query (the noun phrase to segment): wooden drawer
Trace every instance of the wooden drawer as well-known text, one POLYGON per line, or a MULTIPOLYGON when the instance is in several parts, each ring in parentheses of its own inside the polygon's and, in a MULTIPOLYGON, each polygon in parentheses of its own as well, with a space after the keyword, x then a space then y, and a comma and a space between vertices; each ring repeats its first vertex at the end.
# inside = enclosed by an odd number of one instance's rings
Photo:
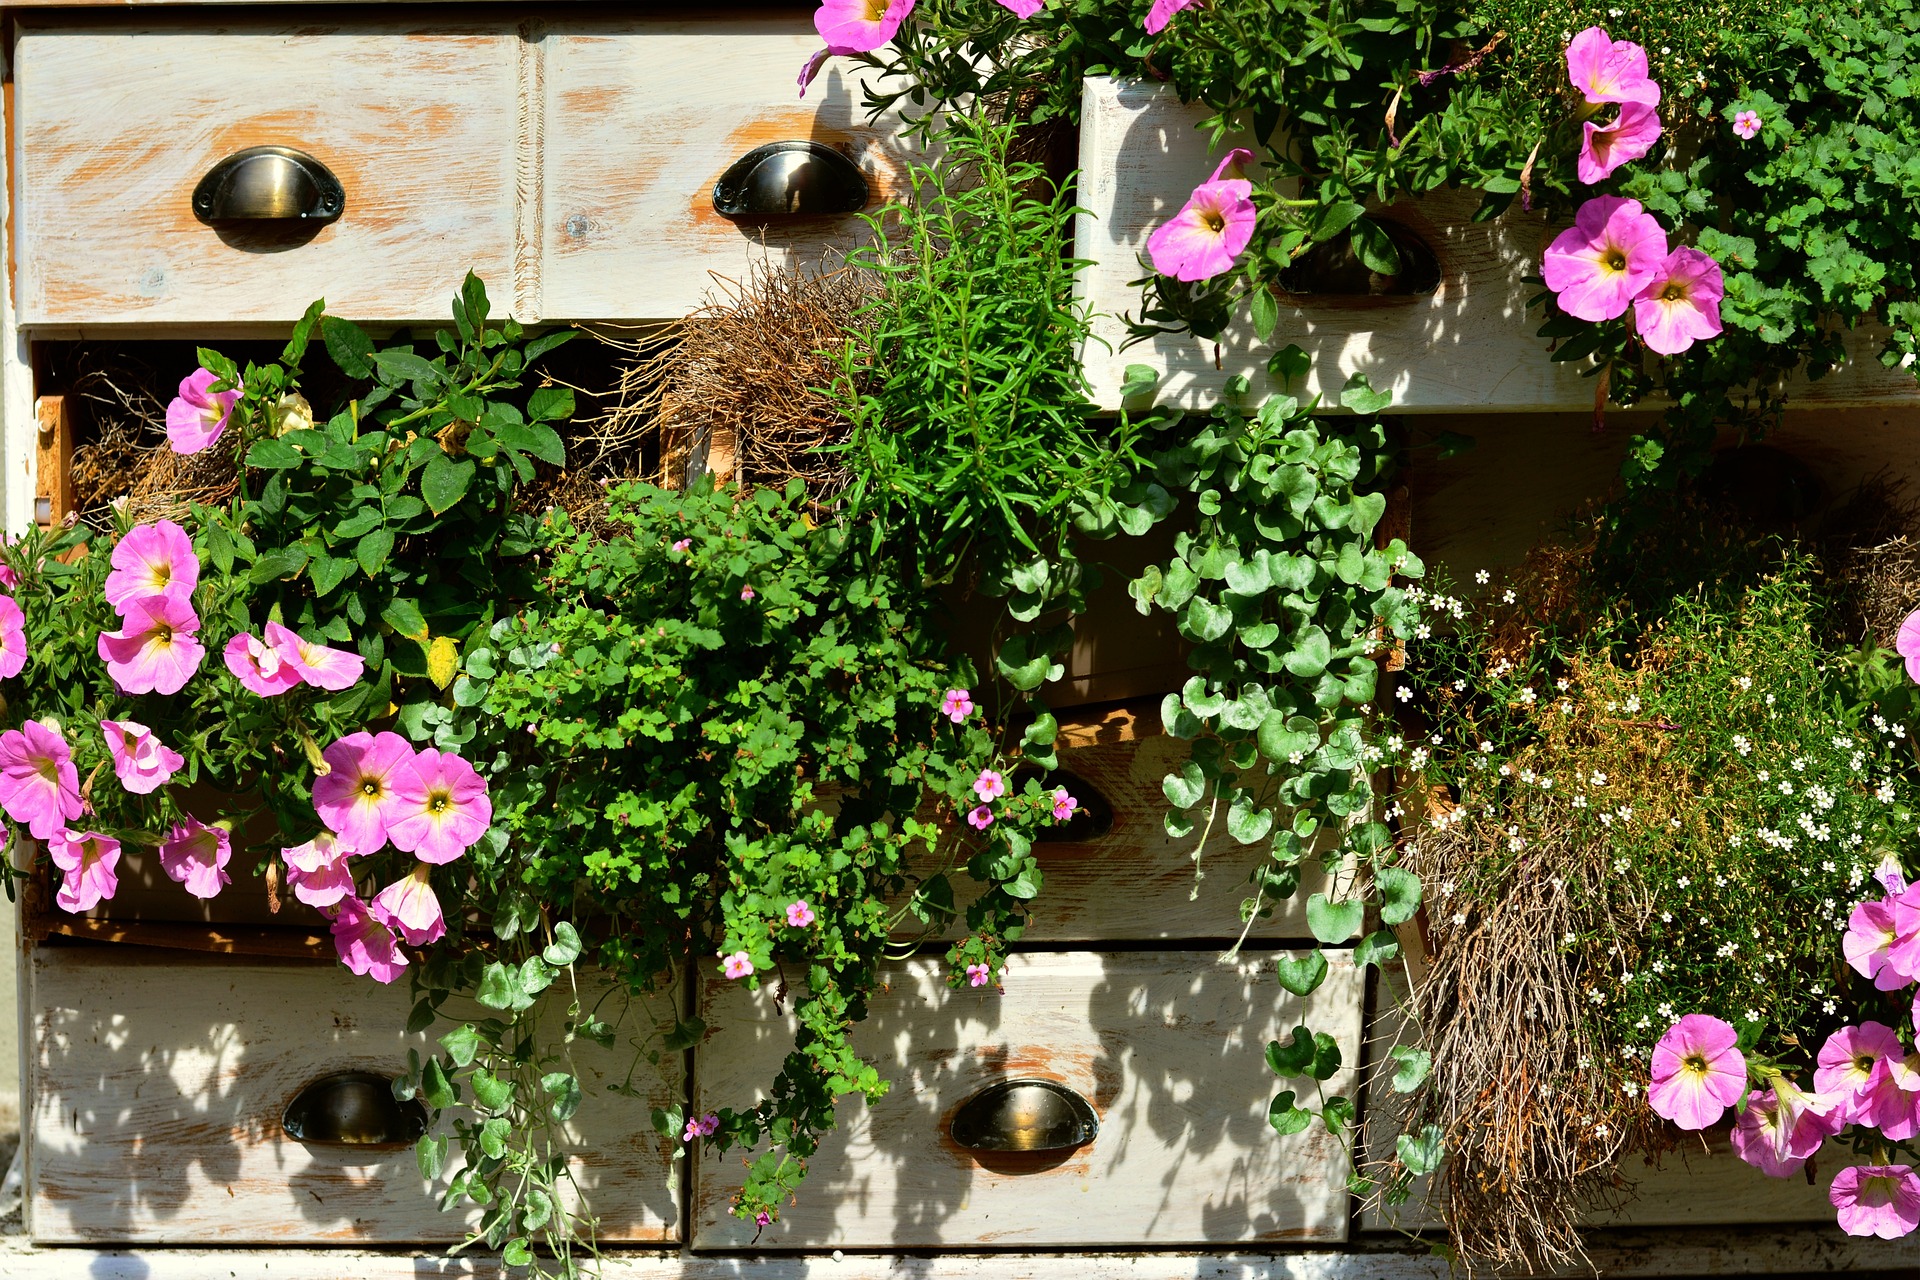
MULTIPOLYGON (((940 963, 924 958, 899 965, 855 1039, 893 1088, 872 1108, 850 1101, 840 1109, 837 1128, 810 1160, 798 1201, 758 1238, 767 1247, 1159 1246, 1346 1239, 1345 1152, 1319 1127, 1281 1139, 1266 1122, 1267 1103, 1280 1086, 1264 1062, 1263 1046, 1303 1021, 1338 1040, 1345 1063, 1325 1091, 1351 1094, 1360 1035, 1362 982, 1348 960, 1337 958, 1324 985, 1305 1003, 1279 988, 1268 956, 1222 967, 1210 953, 1059 953, 1015 956, 1002 992, 946 989, 940 963), (1082 1095, 1100 1116, 1097 1137, 1061 1158, 978 1154, 954 1144, 947 1132, 956 1106, 994 1080, 1025 1077, 1054 1079, 1082 1095)), ((697 1109, 746 1105, 772 1079, 787 1048, 791 1020, 776 1013, 771 993, 716 980, 704 986, 709 1022, 718 1028, 696 1051, 697 1109)), ((727 1212, 742 1163, 732 1155, 704 1158, 694 1169, 694 1247, 744 1247, 756 1233, 727 1212)))
MULTIPOLYGON (((438 1192, 420 1179, 412 1146, 374 1150, 300 1145, 280 1125, 288 1101, 313 1079, 344 1069, 399 1074, 410 1048, 429 1049, 428 1037, 403 1033, 411 1002, 405 983, 387 988, 332 966, 196 958, 137 947, 44 946, 31 951, 25 1026, 33 1036, 26 1090, 27 1192, 32 1235, 40 1243, 91 1242, 320 1244, 442 1242, 460 1239, 476 1216, 438 1212, 438 1192)), ((670 1143, 652 1131, 648 1112, 679 1097, 678 1064, 666 1080, 642 1062, 632 1081, 650 1097, 609 1095, 606 1085, 626 1080, 634 1052, 588 1049, 581 1063, 585 1099, 572 1127, 592 1145, 575 1167, 607 1241, 662 1242, 678 1239, 679 1191, 669 1176, 670 1143)))

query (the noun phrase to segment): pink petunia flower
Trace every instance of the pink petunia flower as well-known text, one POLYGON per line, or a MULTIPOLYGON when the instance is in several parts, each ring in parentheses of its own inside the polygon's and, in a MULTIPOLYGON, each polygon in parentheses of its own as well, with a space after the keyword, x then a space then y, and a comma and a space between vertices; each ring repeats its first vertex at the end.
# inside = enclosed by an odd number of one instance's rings
POLYGON ((184 757, 163 745, 146 726, 137 722, 101 720, 100 727, 121 786, 131 794, 143 795, 151 793, 169 781, 173 773, 184 765, 184 757))
POLYGON ((1782 1078, 1776 1089, 1748 1093, 1748 1105, 1736 1124, 1730 1141, 1737 1155, 1769 1176, 1783 1179, 1798 1171, 1826 1140, 1843 1127, 1836 1100, 1801 1092, 1782 1078))
POLYGON ((302 683, 299 671, 283 659, 276 648, 243 631, 233 636, 224 648, 223 657, 228 670, 237 677, 245 688, 262 697, 278 696, 302 683))
POLYGON ((97 641, 97 654, 106 664, 110 675, 121 691, 132 694, 155 692, 168 695, 178 691, 199 667, 206 650, 194 636, 201 622, 187 600, 170 595, 129 599, 121 608, 123 626, 118 633, 101 633, 97 641))
POLYGON ((46 840, 83 813, 77 773, 64 737, 40 722, 28 720, 20 728, 0 734, 0 809, 16 822, 25 825, 33 839, 46 840))
POLYGON ((1720 304, 1725 291, 1721 269, 1712 257, 1694 248, 1682 246, 1666 256, 1654 277, 1636 294, 1633 304, 1635 326, 1649 348, 1665 356, 1687 350, 1695 341, 1717 337, 1722 331, 1720 304))
POLYGON ((368 905, 369 913, 410 945, 421 946, 438 940, 445 932, 444 913, 430 882, 430 865, 417 862, 409 875, 382 889, 368 905))
POLYGON ((1916 609, 1903 619, 1897 632, 1895 650, 1905 661, 1905 668, 1910 680, 1920 683, 1920 609, 1916 609))
POLYGON ((1744 140, 1751 139, 1760 131, 1762 121, 1757 112, 1747 109, 1738 111, 1733 117, 1732 128, 1736 135, 1744 140))
POLYGON ((392 983, 409 963, 388 927, 374 918, 356 897, 348 896, 335 906, 330 929, 340 960, 355 975, 370 976, 382 984, 392 983))
POLYGON ((1044 0, 996 0, 1000 5, 1010 11, 1017 17, 1023 20, 1030 18, 1044 7, 1044 0))
POLYGON ((991 965, 983 963, 966 965, 966 973, 970 986, 975 988, 987 985, 991 978, 991 965))
MULTIPOLYGON (((958 724, 964 722, 972 713, 975 705, 971 699, 969 690, 962 688, 948 689, 943 698, 940 710, 953 723, 958 724)), ((1920 611, 1916 611, 1915 617, 1920 619, 1920 611)), ((1916 632, 1920 634, 1920 626, 1916 626, 1916 632)))
POLYGON ((755 968, 747 951, 742 950, 721 956, 723 975, 729 979, 738 979, 754 974, 755 968))
POLYGON ((1227 168, 1251 161, 1252 153, 1244 148, 1235 148, 1224 158, 1209 180, 1195 188, 1180 212, 1150 235, 1147 249, 1155 272, 1187 283, 1206 280, 1230 270, 1251 239, 1258 213, 1251 199, 1252 184, 1244 178, 1222 179, 1227 168))
POLYGON ((994 816, 989 806, 985 804, 981 804, 969 811, 966 816, 968 823, 978 830, 984 831, 994 822, 994 816))
POLYGON ((1884 1083, 1892 1084, 1885 1059, 1901 1059, 1904 1051, 1892 1029, 1878 1022, 1866 1022, 1858 1026, 1843 1027, 1831 1034, 1821 1048, 1816 1059, 1815 1085, 1819 1093, 1837 1099, 1836 1113, 1847 1123, 1868 1121, 1875 1108, 1876 1096, 1884 1083))
POLYGON ((1062 786, 1052 793, 1052 813, 1055 820, 1065 822, 1071 819, 1079 807, 1079 801, 1062 786))
POLYGON ((1688 1130, 1703 1129, 1718 1121, 1726 1109, 1740 1099, 1746 1088, 1746 1063, 1737 1046, 1737 1034, 1729 1022, 1704 1014, 1689 1014, 1679 1019, 1661 1038, 1653 1051, 1649 1100, 1655 1112, 1688 1130))
POLYGON ((1616 120, 1603 127, 1590 121, 1583 123, 1584 139, 1576 166, 1578 179, 1584 183, 1600 183, 1625 162, 1644 157, 1661 134, 1661 125, 1655 108, 1636 102, 1621 104, 1616 120))
POLYGON ((50 859, 65 875, 56 895, 56 903, 70 913, 81 913, 114 896, 117 888, 116 868, 121 854, 121 844, 119 840, 97 833, 74 833, 63 829, 53 833, 46 843, 50 859))
POLYGON ((814 17, 815 27, 831 51, 850 53, 872 51, 891 41, 901 24, 914 8, 914 0, 823 0, 814 17))
POLYGON ((195 454, 214 444, 225 430, 233 407, 241 397, 240 389, 218 392, 210 390, 218 380, 213 373, 203 368, 198 368, 179 384, 178 396, 169 403, 166 416, 169 444, 174 453, 195 454))
POLYGON ((302 845, 281 849, 282 857, 288 867, 288 881, 297 900, 317 908, 329 907, 356 893, 353 875, 347 864, 355 852, 331 832, 323 831, 302 845))
POLYGON ((1908 884, 1898 858, 1894 853, 1888 852, 1874 872, 1874 879, 1890 894, 1896 895, 1905 891, 1908 884))
POLYGON ((1542 256, 1542 271, 1547 287, 1555 293, 1561 310, 1577 318, 1593 322, 1622 316, 1637 294, 1660 273, 1667 256, 1667 239, 1658 224, 1636 200, 1605 195, 1586 201, 1577 213, 1574 226, 1559 234, 1542 256))
POLYGON ((365 662, 359 654, 309 641, 281 623, 269 621, 265 628, 266 640, 302 681, 311 686, 331 691, 341 691, 351 687, 363 674, 365 662))
POLYGON ((24 613, 11 597, 0 595, 0 678, 9 678, 18 674, 24 668, 27 657, 27 644, 24 613))
MULTIPOLYGON (((1887 967, 1893 976, 1903 980, 1894 986, 1880 989, 1890 990, 1920 979, 1920 887, 1911 886, 1889 896, 1885 901, 1891 910, 1891 925, 1894 936, 1887 948, 1885 958, 1887 967)), ((1843 938, 1843 953, 1846 944, 1843 938)))
POLYGON ((425 789, 415 766, 413 750, 403 737, 387 731, 376 736, 363 731, 336 740, 321 753, 331 772, 314 782, 313 797, 316 811, 323 822, 361 855, 379 851, 388 842, 390 824, 425 807, 425 789))
POLYGON ((214 898, 231 879, 226 870, 232 852, 229 832, 219 825, 209 826, 190 816, 185 821, 174 826, 160 849, 161 866, 171 879, 184 885, 191 895, 204 899, 214 898))
POLYGON ((1145 33, 1155 35, 1164 29, 1174 15, 1192 5, 1196 0, 1154 0, 1144 24, 1145 33))
POLYGON ((799 928, 809 927, 815 922, 816 914, 805 900, 797 900, 787 906, 785 913, 787 923, 790 927, 799 928))
POLYGON ((134 527, 114 545, 110 561, 112 568, 103 587, 107 601, 122 613, 129 600, 150 596, 167 595, 189 598, 198 584, 199 562, 186 531, 173 521, 165 519, 134 527))
POLYGON ((1909 1054, 1897 1053, 1888 1055, 1883 1062, 1883 1079, 1869 1083, 1867 1123, 1880 1130, 1882 1135, 1892 1141, 1904 1141, 1920 1135, 1920 1050, 1909 1054))
POLYGON ((1648 59, 1644 47, 1629 41, 1614 41, 1603 28, 1588 27, 1573 37, 1567 48, 1566 57, 1570 81, 1589 103, 1638 103, 1651 107, 1659 104, 1661 93, 1659 86, 1650 80, 1648 59))
POLYGON ((993 800, 1005 794, 1005 786, 1003 774, 987 768, 981 772, 972 784, 972 788, 982 802, 993 800))
POLYGON ((1842 940, 1843 953, 1848 963, 1865 978, 1873 979, 1878 990, 1891 991, 1907 985, 1910 981, 1889 965, 1888 953, 1896 938, 1893 907, 1889 900, 1866 900, 1856 905, 1849 918, 1848 930, 1842 940))
POLYGON ((1842 1169, 1836 1176, 1829 1192, 1830 1201, 1836 1210, 1838 1223, 1848 1235, 1873 1236, 1888 1240, 1904 1237, 1920 1226, 1920 1181, 1908 1165, 1854 1166, 1842 1169))
POLYGON ((481 837, 491 823, 492 813, 486 781, 457 753, 425 748, 413 759, 413 769, 419 789, 401 800, 388 820, 389 836, 397 848, 414 854, 423 863, 444 864, 457 859, 481 837))

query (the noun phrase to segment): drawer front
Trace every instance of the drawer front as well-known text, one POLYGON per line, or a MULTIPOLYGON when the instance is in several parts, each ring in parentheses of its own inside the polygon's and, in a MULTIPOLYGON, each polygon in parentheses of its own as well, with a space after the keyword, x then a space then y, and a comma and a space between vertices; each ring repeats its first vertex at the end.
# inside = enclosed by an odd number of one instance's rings
POLYGON ((317 297, 341 315, 396 319, 445 317, 449 298, 468 268, 504 287, 514 268, 520 40, 508 22, 453 26, 364 21, 350 26, 220 21, 24 27, 15 50, 18 313, 22 325, 290 323, 317 297), (332 224, 275 231, 216 229, 197 220, 190 202, 196 183, 222 159, 251 146, 293 146, 326 164, 345 189, 344 213, 332 224))
MULTIPOLYGON (((290 1099, 316 1078, 348 1069, 398 1075, 411 1048, 429 1051, 430 1039, 403 1033, 411 1002, 405 984, 386 988, 338 968, 186 957, 139 947, 45 947, 31 952, 30 1020, 34 1040, 27 1091, 28 1193, 32 1234, 40 1243, 277 1243, 291 1245, 435 1242, 459 1240, 478 1215, 438 1212, 439 1184, 421 1180, 412 1147, 373 1150, 301 1144, 285 1136, 281 1120, 290 1099)), ((678 1192, 669 1175, 671 1145, 651 1129, 649 1111, 680 1096, 677 1060, 669 1080, 642 1062, 632 1082, 650 1097, 610 1095, 606 1086, 626 1080, 634 1051, 599 1052, 578 1059, 585 1099, 571 1129, 592 1144, 574 1166, 606 1241, 665 1242, 678 1239, 678 1192)))
MULTIPOLYGON (((1351 1094, 1360 1033, 1362 984, 1348 960, 1337 958, 1324 985, 1303 1003, 1278 987, 1268 958, 1222 967, 1210 953, 1064 953, 1017 955, 1000 991, 946 989, 939 963, 922 958, 899 965, 856 1035, 856 1046, 893 1086, 877 1105, 844 1104, 833 1132, 811 1159, 798 1200, 757 1237, 761 1247, 931 1248, 1166 1245, 1345 1240, 1349 1221, 1343 1149, 1319 1127, 1281 1139, 1265 1121, 1269 1100, 1280 1084, 1264 1064, 1263 1045, 1302 1022, 1337 1038, 1345 1063, 1325 1091, 1351 1094), (1062 1083, 1090 1103, 1100 1122, 1093 1141, 1063 1154, 980 1154, 957 1145, 947 1131, 959 1104, 995 1080, 1038 1077, 1062 1083)), ((713 1032, 695 1052, 698 1108, 747 1105, 779 1069, 792 1022, 775 1011, 772 993, 714 981, 703 991, 713 1032)), ((743 1167, 736 1153, 704 1157, 694 1167, 694 1247, 743 1247, 756 1232, 727 1213, 743 1167)))

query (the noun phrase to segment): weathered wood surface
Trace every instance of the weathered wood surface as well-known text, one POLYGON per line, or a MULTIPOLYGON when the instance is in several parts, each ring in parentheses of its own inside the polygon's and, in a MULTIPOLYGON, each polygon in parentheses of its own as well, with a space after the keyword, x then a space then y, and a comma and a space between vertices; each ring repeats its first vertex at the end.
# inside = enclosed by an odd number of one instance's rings
POLYGON ((72 466, 74 434, 67 398, 63 395, 40 396, 34 401, 37 426, 35 467, 36 481, 35 520, 44 526, 58 526, 74 509, 74 493, 72 466))
MULTIPOLYGON (((50 946, 33 949, 24 1024, 32 1036, 26 1090, 30 1230, 39 1243, 122 1242, 324 1245, 458 1240, 471 1218, 437 1210, 438 1190, 420 1179, 411 1147, 374 1151, 305 1146, 286 1137, 280 1122, 289 1100, 311 1080, 342 1069, 402 1073, 408 1049, 430 1050, 428 1037, 403 1032, 411 1002, 404 982, 387 988, 338 968, 199 957, 160 957, 145 948, 50 946)), ((645 1097, 612 1096, 605 1086, 625 1080, 634 1049, 607 1054, 590 1049, 578 1057, 586 1098, 569 1131, 585 1152, 574 1165, 608 1241, 677 1240, 679 1192, 669 1176, 670 1145, 650 1128, 649 1110, 679 1097, 679 1064, 670 1054, 665 1075, 642 1063, 633 1080, 645 1097)))
POLYGON ((836 61, 800 100, 794 76, 820 42, 805 11, 741 9, 690 17, 619 18, 486 7, 449 22, 372 15, 312 22, 219 11, 188 18, 23 17, 16 58, 17 248, 20 323, 50 331, 290 323, 318 296, 337 314, 384 321, 439 319, 468 267, 485 278, 499 307, 525 319, 676 319, 697 307, 719 276, 742 278, 756 257, 813 265, 856 242, 864 226, 855 215, 734 224, 712 211, 713 182, 732 161, 763 141, 812 138, 844 151, 867 173, 873 208, 903 188, 905 147, 894 117, 868 126, 857 70, 836 61), (329 166, 347 190, 343 217, 316 230, 214 230, 192 216, 191 189, 221 157, 265 142, 297 146, 329 166))
MULTIPOLYGON (((838 1127, 811 1159, 801 1199, 758 1236, 760 1248, 924 1248, 977 1246, 1124 1245, 1345 1240, 1348 1222, 1343 1150, 1320 1128, 1279 1139, 1265 1120, 1277 1082, 1265 1064, 1262 1046, 1302 1021, 1337 1038, 1345 1064, 1325 1091, 1351 1093, 1360 1031, 1362 983, 1348 960, 1337 956, 1327 982, 1305 1003, 1280 989, 1267 956, 1223 967, 1210 954, 1142 953, 1028 954, 1014 957, 1003 989, 947 989, 941 961, 922 958, 896 967, 855 1039, 893 1088, 871 1108, 850 1100, 839 1110, 838 1127), (1055 1079, 1088 1099, 1101 1119, 1096 1139, 1058 1159, 980 1155, 954 1145, 947 1133, 954 1109, 996 1079, 1055 1079)), ((791 1018, 775 1010, 774 994, 715 979, 704 984, 705 1017, 716 1029, 698 1050, 695 1110, 749 1104, 767 1087, 790 1044, 791 1018)), ((743 1176, 737 1155, 699 1158, 693 1170, 692 1232, 695 1248, 734 1248, 754 1242, 755 1231, 726 1212, 743 1176)))
MULTIPOLYGON (((1183 105, 1167 86, 1089 77, 1083 97, 1076 255, 1094 262, 1080 277, 1080 294, 1098 313, 1084 359, 1096 403, 1117 409, 1126 365, 1145 364, 1163 371, 1158 400, 1194 409, 1216 403, 1229 376, 1245 374, 1255 399, 1281 389, 1264 368, 1271 352, 1292 343, 1314 357, 1305 391, 1334 401, 1350 374, 1364 372, 1376 389, 1393 392, 1396 411, 1440 412, 1473 408, 1527 411, 1592 409, 1595 385, 1572 363, 1550 363, 1545 340, 1535 337, 1542 316, 1524 305, 1541 288, 1522 279, 1538 273, 1540 253, 1559 229, 1541 215, 1513 211, 1494 221, 1473 222, 1479 195, 1454 191, 1399 203, 1387 212, 1435 250, 1443 272, 1439 290, 1427 297, 1283 297, 1278 328, 1269 342, 1258 342, 1245 315, 1216 342, 1165 334, 1121 351, 1127 333, 1117 315, 1140 312, 1141 259, 1150 233, 1179 210, 1195 185, 1206 180, 1234 138, 1211 150, 1194 125, 1210 113, 1183 105)), ((1920 388, 1909 371, 1884 369, 1872 358, 1880 339, 1864 332, 1851 345, 1855 359, 1845 371, 1814 384, 1797 383, 1794 399, 1825 405, 1920 405, 1920 388)))

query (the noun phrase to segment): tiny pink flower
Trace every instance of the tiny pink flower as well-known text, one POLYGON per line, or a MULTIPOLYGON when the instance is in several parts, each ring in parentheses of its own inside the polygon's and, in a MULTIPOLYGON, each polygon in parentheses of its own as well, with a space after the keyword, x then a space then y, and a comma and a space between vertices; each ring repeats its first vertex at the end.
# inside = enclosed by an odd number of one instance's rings
POLYGON ((282 856, 288 867, 288 880, 295 897, 300 901, 316 908, 329 907, 356 893, 353 876, 347 864, 354 851, 331 832, 323 831, 302 845, 282 849, 282 856))
POLYGON ((46 840, 83 813, 77 773, 64 737, 40 722, 28 720, 21 728, 0 734, 0 808, 16 822, 26 826, 33 839, 46 840))
POLYGON ((1920 1226, 1920 1181, 1908 1165, 1855 1166, 1842 1169, 1836 1176, 1829 1192, 1830 1201, 1836 1209, 1838 1223, 1848 1235, 1873 1236, 1890 1240, 1904 1237, 1920 1226))
POLYGON ((1590 121, 1583 123, 1584 140, 1576 164, 1578 180, 1588 184, 1601 182, 1623 164, 1646 155, 1661 134, 1661 124, 1654 108, 1635 102, 1621 104, 1616 120, 1603 127, 1590 121))
POLYGON ((328 828, 338 833, 357 853, 367 854, 379 851, 389 840, 389 825, 425 808, 426 798, 421 779, 414 765, 414 751, 404 738, 387 731, 376 736, 363 731, 336 740, 321 753, 331 772, 315 781, 312 792, 316 811, 328 828))
POLYGON ((1864 977, 1874 980, 1876 987, 1884 991, 1896 990, 1908 984, 1909 980, 1892 968, 1888 960, 1888 951, 1896 939, 1893 905, 1885 900, 1868 900, 1857 904, 1850 915, 1848 930, 1842 940, 1843 953, 1848 963, 1864 977))
POLYGON ((351 687, 363 674, 365 663, 359 654, 311 642, 280 623, 269 621, 265 628, 266 639, 286 665, 292 669, 298 679, 312 686, 331 691, 341 691, 351 687))
POLYGON ((240 389, 218 392, 210 390, 218 380, 213 373, 203 368, 198 368, 179 384, 178 396, 168 404, 166 419, 170 449, 179 454, 197 453, 214 444, 225 430, 233 407, 241 397, 240 389))
POLYGON ((1603 28, 1586 28, 1571 39, 1566 54, 1570 82, 1590 104, 1637 102, 1650 107, 1659 105, 1660 88, 1649 77, 1649 63, 1644 47, 1629 41, 1614 41, 1603 28))
POLYGON ((1144 24, 1145 33, 1155 35, 1164 29, 1174 15, 1192 5, 1196 0, 1154 0, 1144 24))
POLYGON ((692 544, 691 538, 683 538, 672 542, 671 549, 677 553, 683 553, 689 550, 692 544))
POLYGON ((966 965, 966 973, 970 986, 977 988, 988 984, 991 979, 991 965, 983 963, 966 965))
POLYGON ((1005 786, 1002 774, 990 769, 982 770, 971 786, 981 801, 989 801, 1005 794, 1005 786))
POLYGON ((128 720, 119 721, 101 720, 100 727, 114 765, 116 775, 122 787, 131 794, 148 795, 168 782, 174 772, 184 765, 184 757, 163 745, 145 725, 128 720))
POLYGON ((683 1130, 682 1141, 689 1144, 702 1136, 699 1119, 689 1118, 685 1123, 683 1130))
POLYGON ((0 595, 0 678, 9 678, 18 674, 24 668, 27 657, 27 644, 24 613, 11 597, 0 595))
POLYGON ((1055 820, 1063 822, 1070 820, 1079 808, 1079 801, 1062 786, 1052 793, 1052 813, 1055 820))
POLYGON ((437 941, 445 932, 444 913, 430 883, 430 866, 417 861, 411 873, 383 889, 368 905, 368 910, 374 919, 385 925, 410 945, 421 946, 437 941))
POLYGON ((231 843, 228 831, 219 825, 209 826, 189 816, 184 822, 174 825, 160 850, 161 866, 171 879, 184 885, 191 895, 204 899, 214 898, 231 879, 226 870, 231 857, 231 843))
POLYGON ((244 688, 262 697, 278 696, 302 683, 299 671, 283 659, 276 648, 243 631, 233 636, 224 648, 223 657, 228 670, 239 679, 244 688))
POLYGON ((1579 319, 1598 322, 1623 315, 1637 294, 1660 274, 1668 252, 1664 232, 1636 200, 1604 195, 1586 201, 1576 215, 1575 225, 1558 235, 1542 256, 1542 275, 1562 310, 1579 319))
POLYGON ((757 1227, 764 1228, 770 1225, 772 1221, 771 1214, 763 1210, 756 1212, 754 1221, 757 1227))
POLYGON ((787 923, 790 927, 799 928, 809 927, 815 922, 816 914, 805 900, 797 900, 787 906, 785 912, 787 923))
POLYGON ((1819 1093, 1837 1099, 1836 1112, 1844 1122, 1869 1122, 1877 1104, 1886 1104, 1883 1085, 1897 1092, 1885 1060, 1903 1058, 1903 1049, 1892 1029, 1878 1022, 1867 1022, 1860 1025, 1844 1027, 1830 1035, 1818 1052, 1814 1083, 1819 1093))
POLYGON ((723 955, 721 969, 727 979, 737 979, 752 975, 755 969, 748 953, 744 949, 730 954, 723 955))
POLYGON ((413 853, 421 862, 443 864, 456 860, 486 832, 493 818, 487 783, 458 753, 425 748, 413 758, 413 771, 418 787, 402 798, 388 819, 390 836, 396 848, 413 853))
POLYGON ((1916 609, 1905 617, 1901 623, 1896 638, 1896 651, 1905 661, 1906 672, 1911 680, 1920 683, 1920 609, 1916 609))
POLYGON ((1030 18, 1044 7, 1044 0, 996 0, 1000 5, 1010 11, 1017 17, 1023 20, 1030 18))
POLYGON ((1710 1127, 1746 1091, 1746 1061, 1737 1047, 1737 1034, 1731 1024, 1710 1015, 1690 1014, 1679 1019, 1659 1040, 1652 1054, 1649 1100, 1655 1112, 1688 1130, 1710 1127))
POLYGON ((1252 184, 1244 178, 1221 179, 1227 168, 1251 161, 1252 152, 1236 147, 1224 158, 1210 180, 1196 187, 1180 211, 1150 235, 1147 250, 1155 272, 1187 283, 1209 279, 1230 270, 1251 239, 1258 213, 1251 199, 1252 184))
POLYGON ((198 668, 206 652, 195 636, 201 622, 186 599, 165 595, 130 599, 121 608, 123 626, 118 633, 100 633, 96 649, 118 688, 129 694, 178 692, 198 668))
POLYGON ((1652 279, 1636 294, 1633 303, 1635 326, 1650 349, 1666 356, 1683 352, 1696 341, 1716 337, 1723 331, 1719 308, 1725 290, 1721 269, 1712 257, 1696 249, 1682 246, 1666 256, 1652 279))
POLYGON ((1760 130, 1763 121, 1756 111, 1748 109, 1739 111, 1733 116, 1732 129, 1743 140, 1752 139, 1760 130))
POLYGON ((742 588, 739 598, 744 602, 751 601, 755 598, 756 594, 754 590, 750 585, 742 588))
POLYGON ((164 519, 135 527, 116 543, 109 559, 112 567, 104 586, 107 602, 123 612, 128 600, 162 594, 189 598, 198 582, 199 563, 188 534, 174 521, 164 519))
POLYGON ((46 843, 50 859, 65 875, 56 895, 56 903, 68 912, 78 914, 91 909, 101 901, 112 898, 117 888, 116 868, 121 854, 121 841, 98 833, 75 833, 62 829, 53 833, 46 843))
POLYGON ((990 807, 985 804, 981 804, 969 811, 966 816, 968 823, 976 829, 984 831, 994 822, 994 816, 990 807))
MULTIPOLYGON (((943 698, 940 711, 956 724, 962 723, 972 714, 975 705, 971 699, 969 690, 961 688, 948 689, 943 698)), ((1916 611, 1915 617, 1920 618, 1920 611, 1916 611)), ((1920 626, 1915 630, 1920 633, 1920 626)))
POLYGON ((720 1122, 716 1113, 709 1113, 697 1121, 698 1132, 700 1136, 710 1136, 718 1130, 720 1122))
POLYGON ((830 49, 848 52, 867 52, 878 48, 892 40, 901 24, 914 8, 914 0, 823 0, 814 17, 815 27, 830 49))
POLYGON ((407 957, 399 948, 390 929, 371 915, 361 901, 350 895, 339 902, 334 909, 330 930, 341 962, 357 975, 370 976, 382 984, 393 982, 408 965, 407 957))

